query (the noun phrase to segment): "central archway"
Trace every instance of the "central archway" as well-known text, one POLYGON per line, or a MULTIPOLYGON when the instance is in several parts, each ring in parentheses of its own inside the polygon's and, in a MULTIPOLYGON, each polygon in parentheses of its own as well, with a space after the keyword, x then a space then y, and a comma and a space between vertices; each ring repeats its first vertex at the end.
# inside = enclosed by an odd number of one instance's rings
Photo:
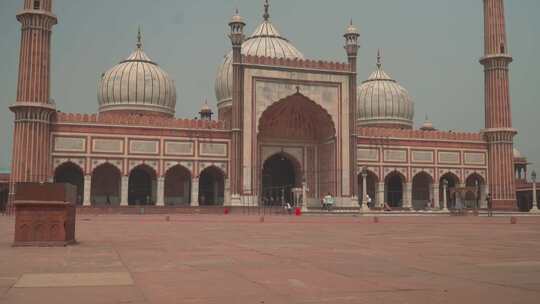
POLYGON ((283 153, 278 153, 268 158, 264 163, 262 171, 262 188, 263 202, 267 205, 282 205, 288 202, 292 204, 293 200, 292 188, 299 187, 298 177, 299 165, 293 158, 283 153))
MULTIPOLYGON (((269 105, 262 113, 258 120, 257 135, 259 155, 257 184, 261 203, 272 204, 276 202, 265 202, 272 196, 271 201, 275 201, 277 194, 269 194, 267 190, 273 187, 282 188, 300 187, 304 180, 308 189, 306 201, 309 205, 310 198, 322 197, 327 193, 338 195, 337 183, 340 173, 338 166, 336 128, 332 117, 327 110, 298 91, 295 93, 269 105), (269 180, 273 170, 269 167, 276 166, 275 171, 285 170, 285 163, 280 165, 280 158, 285 162, 292 162, 287 165, 290 172, 294 167, 294 175, 287 180, 278 177, 279 183, 269 180), (281 154, 275 158, 268 158, 269 155, 274 155, 278 151, 285 151, 285 154, 281 154)), ((288 189, 286 194, 278 195, 292 201, 292 195, 288 189)))

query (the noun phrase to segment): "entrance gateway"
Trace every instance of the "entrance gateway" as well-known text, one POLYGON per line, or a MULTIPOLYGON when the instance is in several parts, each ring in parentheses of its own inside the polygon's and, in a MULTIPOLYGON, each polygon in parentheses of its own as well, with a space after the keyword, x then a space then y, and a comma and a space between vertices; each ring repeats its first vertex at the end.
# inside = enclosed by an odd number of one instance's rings
POLYGON ((335 162, 336 148, 335 128, 332 119, 326 110, 299 92, 297 92, 269 106, 263 113, 259 121, 258 133, 260 168, 259 184, 260 188, 258 192, 260 203, 266 205, 282 205, 288 203, 293 204, 293 188, 300 188, 305 181, 308 190, 307 199, 313 201, 329 192, 336 197, 336 190, 335 183, 337 171, 335 162))

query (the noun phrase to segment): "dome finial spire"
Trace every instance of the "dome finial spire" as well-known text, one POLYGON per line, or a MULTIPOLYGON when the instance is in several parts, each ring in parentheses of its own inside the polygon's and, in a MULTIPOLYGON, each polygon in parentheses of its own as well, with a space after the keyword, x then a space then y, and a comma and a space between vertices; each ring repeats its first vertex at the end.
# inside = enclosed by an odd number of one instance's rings
POLYGON ((268 0, 265 0, 264 8, 264 12, 263 17, 265 21, 268 21, 270 17, 269 13, 269 9, 270 5, 268 0))
POLYGON ((381 49, 378 49, 377 54, 377 65, 378 69, 380 69, 382 65, 381 58, 381 49))
POLYGON ((139 24, 138 29, 137 40, 137 44, 136 44, 138 49, 141 49, 142 47, 142 40, 141 27, 139 24))

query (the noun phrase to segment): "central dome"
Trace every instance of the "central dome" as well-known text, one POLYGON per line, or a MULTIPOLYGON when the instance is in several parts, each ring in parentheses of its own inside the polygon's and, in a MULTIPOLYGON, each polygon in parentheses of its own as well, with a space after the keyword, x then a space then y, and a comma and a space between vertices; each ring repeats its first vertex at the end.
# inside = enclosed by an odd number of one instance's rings
MULTIPOLYGON (((250 37, 245 40, 241 49, 242 55, 257 56, 290 59, 304 59, 303 54, 290 43, 286 38, 282 37, 273 24, 269 21, 268 4, 266 4, 263 23, 258 26, 250 37)), ((232 101, 232 83, 233 79, 232 68, 232 52, 228 52, 218 69, 215 86, 215 90, 218 106, 226 106, 232 101)))
POLYGON ((127 58, 103 74, 98 87, 98 93, 99 109, 100 113, 127 113, 131 114, 136 113, 167 116, 174 116, 176 103, 176 90, 174 82, 161 68, 146 55, 142 48, 141 35, 139 30, 137 47, 133 53, 127 58))

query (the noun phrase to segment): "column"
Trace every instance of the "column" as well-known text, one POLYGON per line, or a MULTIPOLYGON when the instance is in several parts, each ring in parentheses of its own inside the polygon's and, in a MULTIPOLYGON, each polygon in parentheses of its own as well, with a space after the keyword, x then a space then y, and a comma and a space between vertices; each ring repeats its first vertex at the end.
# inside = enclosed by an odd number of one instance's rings
POLYGON ((129 177, 127 176, 122 176, 121 183, 121 192, 120 205, 123 206, 128 206, 128 195, 129 177))
POLYGON ((157 195, 156 206, 163 206, 165 205, 165 201, 164 182, 164 177, 158 177, 157 182, 157 195))
POLYGON ((83 202, 83 206, 91 206, 91 184, 92 176, 90 175, 85 175, 84 178, 84 185, 83 202))
POLYGON ((432 187, 434 188, 432 189, 433 195, 433 209, 435 210, 439 210, 441 209, 440 202, 440 193, 439 189, 440 185, 438 183, 434 183, 432 187))
POLYGON ((448 212, 447 201, 447 193, 448 183, 445 179, 444 181, 443 188, 443 206, 442 211, 447 212, 448 212))
POLYGON ((230 191, 231 193, 230 180, 227 176, 224 181, 224 205, 227 206, 232 206, 230 191))
POLYGON ((537 195, 536 182, 536 173, 534 170, 532 173, 532 184, 533 188, 532 199, 532 208, 530 211, 534 213, 539 213, 540 211, 538 207, 537 195))
POLYGON ((191 205, 192 207, 196 207, 199 206, 199 179, 198 177, 194 177, 193 179, 192 177, 192 186, 191 201, 191 205))
POLYGON ((482 210, 483 209, 487 208, 487 204, 486 200, 487 194, 487 186, 485 185, 480 185, 480 197, 479 206, 482 210))
POLYGON ((384 196, 385 186, 384 182, 379 182, 377 185, 377 205, 382 208, 384 208, 384 196))
POLYGON ((304 180, 302 183, 302 211, 308 211, 307 198, 307 184, 304 180))
POLYGON ((361 208, 362 212, 366 212, 370 211, 367 200, 367 172, 362 172, 362 198, 361 200, 362 204, 361 208))
POLYGON ((405 184, 405 189, 403 203, 403 208, 408 208, 412 210, 412 183, 408 182, 406 183, 405 184))

